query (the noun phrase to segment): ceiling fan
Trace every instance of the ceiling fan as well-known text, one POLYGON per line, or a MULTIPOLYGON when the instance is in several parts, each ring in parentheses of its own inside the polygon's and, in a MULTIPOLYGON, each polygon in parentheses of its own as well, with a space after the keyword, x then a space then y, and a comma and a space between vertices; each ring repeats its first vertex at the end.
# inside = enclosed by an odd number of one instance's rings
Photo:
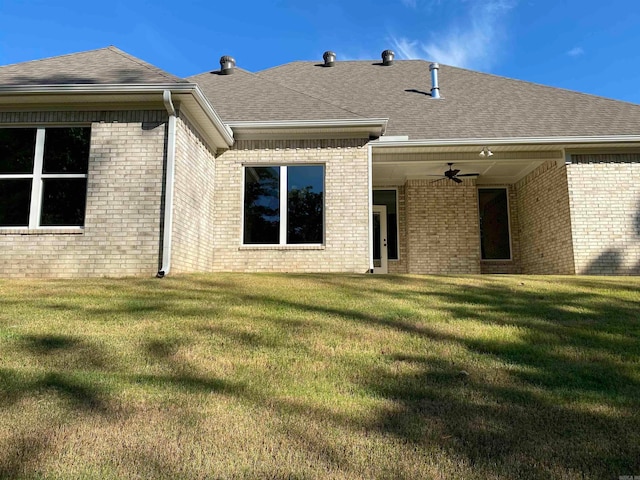
POLYGON ((480 175, 479 173, 474 173, 460 174, 460 169, 453 169, 453 163, 447 163, 449 170, 444 171, 443 176, 457 183, 461 183, 464 181, 458 177, 476 177, 480 175))

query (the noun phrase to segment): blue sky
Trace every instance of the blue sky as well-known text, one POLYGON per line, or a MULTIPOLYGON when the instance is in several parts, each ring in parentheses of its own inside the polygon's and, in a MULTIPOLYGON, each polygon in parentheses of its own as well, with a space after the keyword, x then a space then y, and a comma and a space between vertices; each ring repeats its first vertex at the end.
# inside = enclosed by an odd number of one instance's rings
POLYGON ((382 50, 391 47, 399 58, 420 58, 523 80, 590 93, 640 104, 640 0, 352 0, 315 2, 308 0, 217 1, 113 0, 104 9, 105 2, 0 0, 0 64, 9 64, 113 45, 179 76, 187 76, 218 68, 220 55, 233 55, 240 67, 253 71, 296 60, 320 60, 325 50, 334 50, 340 59, 378 59, 382 50))

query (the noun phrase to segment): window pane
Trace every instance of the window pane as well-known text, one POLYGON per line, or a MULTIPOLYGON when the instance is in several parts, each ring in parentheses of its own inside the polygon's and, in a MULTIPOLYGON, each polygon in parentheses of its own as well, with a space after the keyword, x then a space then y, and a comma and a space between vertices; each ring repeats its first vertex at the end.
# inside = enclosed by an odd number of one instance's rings
POLYGON ((0 128, 0 174, 4 174, 33 173, 33 166, 35 150, 36 129, 30 128, 0 128))
POLYGON ((479 205, 482 259, 496 260, 501 259, 510 259, 510 249, 509 234, 507 193, 506 189, 479 189, 479 205))
POLYGON ((385 205, 387 208, 387 227, 388 249, 388 258, 391 260, 395 260, 399 259, 398 244, 397 217, 396 192, 395 190, 373 190, 373 205, 385 205))
POLYGON ((41 215, 41 226, 83 226, 85 213, 87 179, 45 179, 43 182, 43 195, 41 215))
POLYGON ((279 167, 246 167, 245 171, 244 210, 244 244, 279 244, 280 207, 279 193, 280 171, 279 167))
POLYGON ((324 166, 288 166, 287 172, 287 244, 321 244, 323 240, 323 203, 324 181, 324 166))
POLYGON ((90 135, 90 128, 47 128, 45 136, 44 156, 43 173, 87 173, 87 169, 89 153, 90 135))
POLYGON ((32 179, 5 179, 0 181, 0 227, 28 226, 29 220, 31 189, 32 179))

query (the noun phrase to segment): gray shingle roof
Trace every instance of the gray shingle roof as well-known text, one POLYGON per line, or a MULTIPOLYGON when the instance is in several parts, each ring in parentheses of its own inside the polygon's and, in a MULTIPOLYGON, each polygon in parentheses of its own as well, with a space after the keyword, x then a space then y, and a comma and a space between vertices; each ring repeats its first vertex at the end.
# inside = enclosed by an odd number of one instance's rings
POLYGON ((184 83, 185 81, 114 47, 105 48, 0 67, 0 85, 42 85, 65 84, 159 84, 184 83))
POLYGON ((389 117, 386 135, 407 135, 414 139, 482 138, 554 136, 576 136, 640 134, 640 105, 632 104, 453 67, 441 65, 439 75, 442 100, 432 99, 429 95, 431 86, 429 62, 419 60, 398 61, 389 67, 370 61, 352 61, 336 62, 334 67, 326 68, 311 62, 295 62, 258 72, 257 77, 280 84, 366 117, 389 117))
POLYGON ((279 84, 257 76, 237 67, 232 75, 223 75, 216 71, 204 73, 187 78, 189 81, 197 83, 221 117, 225 122, 242 121, 314 120, 345 119, 361 118, 362 116, 322 100, 279 84))

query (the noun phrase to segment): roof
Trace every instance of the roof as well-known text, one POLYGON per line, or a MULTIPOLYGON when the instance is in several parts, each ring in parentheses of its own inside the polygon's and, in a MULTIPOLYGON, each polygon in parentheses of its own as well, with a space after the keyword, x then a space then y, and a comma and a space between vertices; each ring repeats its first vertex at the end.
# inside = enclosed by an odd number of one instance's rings
POLYGON ((258 121, 351 119, 363 118, 362 116, 350 111, 315 97, 261 77, 240 68, 236 68, 233 74, 228 75, 222 74, 218 71, 207 72, 187 78, 190 82, 196 82, 225 122, 258 121))
POLYGON ((420 60, 395 61, 391 67, 370 61, 352 61, 336 62, 334 67, 324 67, 314 62, 294 62, 256 73, 260 79, 279 84, 304 94, 366 117, 389 117, 386 135, 407 135, 412 139, 440 139, 574 136, 640 135, 640 105, 632 104, 444 65, 440 66, 439 81, 442 100, 430 97, 431 82, 428 62, 420 60))
POLYGON ((110 46, 105 48, 16 64, 0 67, 0 85, 60 85, 91 84, 158 84, 185 83, 185 81, 152 65, 134 57, 114 47, 110 46))
MULTIPOLYGON (((396 61, 391 67, 372 61, 341 61, 328 68, 314 62, 295 62, 253 73, 237 68, 233 75, 221 75, 219 71, 206 72, 184 80, 111 46, 106 48, 0 67, 0 88, 16 89, 33 87, 70 88, 79 85, 108 85, 122 87, 180 85, 184 87, 195 82, 221 118, 225 123, 248 122, 346 121, 357 122, 363 119, 387 119, 386 136, 407 136, 413 140, 576 137, 640 135, 640 105, 633 104, 444 65, 439 71, 441 99, 431 98, 430 63, 422 60, 396 61)), ((12 97, 14 104, 24 97, 12 97)))

